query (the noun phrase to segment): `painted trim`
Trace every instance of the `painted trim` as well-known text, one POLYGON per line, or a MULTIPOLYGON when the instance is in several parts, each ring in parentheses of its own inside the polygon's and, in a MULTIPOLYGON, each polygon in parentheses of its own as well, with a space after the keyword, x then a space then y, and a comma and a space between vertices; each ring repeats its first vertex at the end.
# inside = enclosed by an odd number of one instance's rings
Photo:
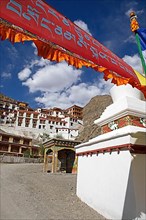
POLYGON ((104 153, 108 153, 112 154, 110 153, 115 152, 120 153, 120 151, 127 150, 131 151, 130 152, 130 153, 139 154, 146 154, 146 145, 138 145, 128 144, 124 144, 122 145, 112 146, 104 148, 97 149, 83 152, 77 153, 75 154, 78 156, 89 156, 87 155, 93 156, 91 155, 96 154, 98 156, 99 153, 106 154, 104 153))

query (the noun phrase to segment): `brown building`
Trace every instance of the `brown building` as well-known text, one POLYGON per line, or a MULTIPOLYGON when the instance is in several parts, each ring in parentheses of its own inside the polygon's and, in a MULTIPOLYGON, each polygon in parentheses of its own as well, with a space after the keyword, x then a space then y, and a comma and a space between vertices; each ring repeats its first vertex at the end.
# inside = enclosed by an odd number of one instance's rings
POLYGON ((81 143, 78 141, 76 141, 68 140, 64 139, 53 138, 43 143, 44 149, 45 149, 44 156, 44 171, 47 172, 48 170, 48 163, 49 159, 51 163, 51 168, 50 172, 54 173, 59 172, 63 172, 61 171, 68 173, 76 173, 77 171, 77 159, 74 146, 75 146, 81 143))
POLYGON ((70 108, 66 109, 67 114, 72 115, 74 117, 82 120, 83 116, 83 108, 79 106, 75 105, 71 106, 70 108))
POLYGON ((4 132, 5 131, 0 130, 0 155, 5 155, 22 156, 29 156, 38 157, 39 155, 39 151, 40 151, 39 147, 35 146, 32 146, 32 139, 8 133, 4 132))

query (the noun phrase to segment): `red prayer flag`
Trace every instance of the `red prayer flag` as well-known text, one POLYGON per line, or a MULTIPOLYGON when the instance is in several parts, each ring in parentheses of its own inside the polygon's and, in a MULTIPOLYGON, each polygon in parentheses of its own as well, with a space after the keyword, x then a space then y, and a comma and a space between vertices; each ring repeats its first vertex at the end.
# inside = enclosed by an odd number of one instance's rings
POLYGON ((137 80, 137 78, 134 73, 133 69, 121 59, 114 54, 108 49, 101 44, 95 39, 57 11, 53 8, 44 2, 40 0, 32 0, 34 1, 26 0, 24 1, 20 0, 14 1, 16 0, 6 0, 0 2, 1 14, 1 18, 5 19, 13 24, 26 30, 42 38, 60 46, 74 53, 79 55, 84 58, 91 61, 96 64, 107 68, 110 70, 122 75, 124 77, 129 77, 129 75, 137 80))

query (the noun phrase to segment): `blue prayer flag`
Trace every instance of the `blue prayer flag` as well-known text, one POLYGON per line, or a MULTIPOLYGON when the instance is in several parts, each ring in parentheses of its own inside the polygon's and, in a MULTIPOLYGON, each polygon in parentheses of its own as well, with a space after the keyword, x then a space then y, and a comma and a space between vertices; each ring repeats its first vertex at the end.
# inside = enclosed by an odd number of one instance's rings
POLYGON ((137 33, 139 37, 140 42, 142 51, 146 50, 146 28, 139 28, 138 30, 137 28, 137 33))

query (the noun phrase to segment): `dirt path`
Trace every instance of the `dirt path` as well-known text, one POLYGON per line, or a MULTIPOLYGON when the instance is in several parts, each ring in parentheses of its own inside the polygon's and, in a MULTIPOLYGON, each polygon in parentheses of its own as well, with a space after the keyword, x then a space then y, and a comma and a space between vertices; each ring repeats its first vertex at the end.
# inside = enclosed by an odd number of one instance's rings
POLYGON ((1 220, 66 220, 84 220, 101 219, 105 219, 92 209, 85 204, 79 200, 75 193, 76 179, 76 175, 68 174, 51 174, 42 172, 42 165, 38 164, 1 164, 1 193, 0 214, 1 220))

